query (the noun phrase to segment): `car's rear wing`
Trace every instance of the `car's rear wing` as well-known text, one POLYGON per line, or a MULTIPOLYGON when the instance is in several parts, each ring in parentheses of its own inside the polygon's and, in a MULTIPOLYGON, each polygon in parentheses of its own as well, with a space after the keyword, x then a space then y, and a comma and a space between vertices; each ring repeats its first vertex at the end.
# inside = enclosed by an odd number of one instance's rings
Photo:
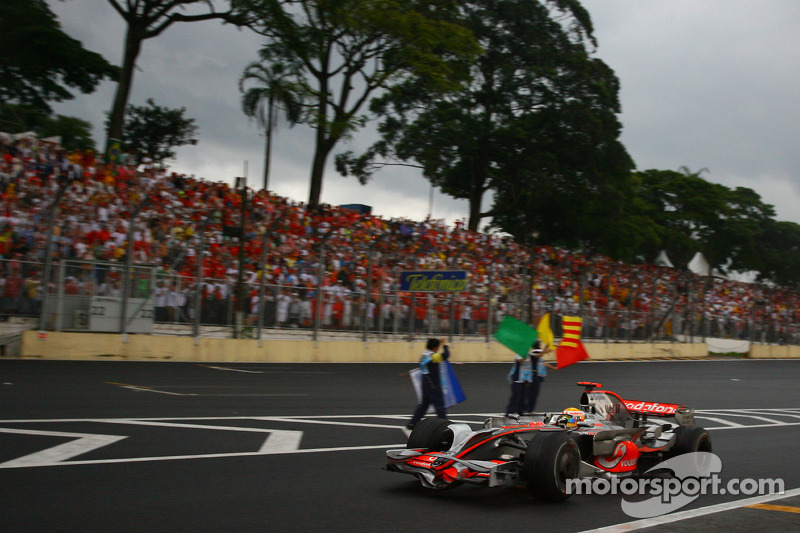
POLYGON ((694 410, 684 405, 641 401, 635 400, 623 400, 623 403, 630 413, 634 414, 661 417, 674 417, 680 426, 694 425, 694 410))

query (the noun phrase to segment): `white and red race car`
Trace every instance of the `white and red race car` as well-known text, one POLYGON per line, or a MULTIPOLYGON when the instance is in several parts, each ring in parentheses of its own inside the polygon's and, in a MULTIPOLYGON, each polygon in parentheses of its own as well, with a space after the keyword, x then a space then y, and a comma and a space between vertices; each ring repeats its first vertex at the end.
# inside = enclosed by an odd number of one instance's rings
POLYGON ((693 410, 683 405, 622 399, 617 393, 600 389, 602 385, 592 382, 578 382, 584 389, 580 398, 580 408, 570 408, 560 413, 538 413, 517 417, 488 417, 481 429, 473 430, 468 424, 451 422, 437 418, 426 418, 418 423, 409 437, 406 448, 388 450, 385 470, 415 475, 426 488, 443 489, 463 483, 477 484, 492 487, 526 485, 536 498, 560 502, 568 497, 567 479, 641 476, 664 459, 690 452, 711 452, 711 441, 707 431, 695 425, 693 410))

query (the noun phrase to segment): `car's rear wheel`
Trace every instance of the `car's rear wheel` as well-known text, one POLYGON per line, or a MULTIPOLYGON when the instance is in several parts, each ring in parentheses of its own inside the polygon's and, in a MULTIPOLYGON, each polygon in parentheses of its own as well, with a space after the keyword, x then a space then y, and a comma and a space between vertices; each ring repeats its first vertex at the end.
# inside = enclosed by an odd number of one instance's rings
POLYGON ((540 499, 551 501, 563 501, 571 495, 567 490, 568 480, 577 478, 580 470, 580 452, 576 443, 566 432, 555 432, 543 431, 536 434, 529 443, 523 461, 521 474, 529 489, 534 496, 540 499))
POLYGON ((698 426, 683 426, 676 429, 676 442, 669 454, 673 456, 696 452, 712 452, 712 446, 710 436, 707 430, 698 426))
POLYGON ((447 451, 453 443, 453 433, 448 429, 449 421, 439 418, 425 418, 417 423, 409 436, 407 443, 407 448, 424 448, 433 451, 447 451))

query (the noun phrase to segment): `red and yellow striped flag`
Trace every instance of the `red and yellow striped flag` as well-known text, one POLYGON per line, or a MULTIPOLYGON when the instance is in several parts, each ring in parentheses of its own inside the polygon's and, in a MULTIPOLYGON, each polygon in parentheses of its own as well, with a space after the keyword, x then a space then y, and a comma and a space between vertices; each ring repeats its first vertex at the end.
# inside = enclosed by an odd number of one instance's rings
POLYGON ((564 333, 562 340, 556 352, 557 360, 557 368, 560 369, 588 358, 589 356, 580 340, 581 336, 582 321, 582 317, 572 317, 564 316, 562 322, 564 333))

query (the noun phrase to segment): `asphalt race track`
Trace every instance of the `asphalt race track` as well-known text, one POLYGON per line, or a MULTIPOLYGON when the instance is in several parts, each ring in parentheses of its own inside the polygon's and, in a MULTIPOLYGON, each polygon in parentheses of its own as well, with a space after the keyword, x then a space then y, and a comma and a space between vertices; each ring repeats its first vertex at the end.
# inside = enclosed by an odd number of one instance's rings
MULTIPOLYGON (((630 399, 689 404, 697 409, 697 423, 710 429, 715 452, 722 459, 722 479, 781 478, 786 495, 704 495, 657 523, 640 522, 621 511, 621 495, 580 495, 559 504, 539 502, 521 488, 486 489, 467 485, 440 492, 423 489, 413 477, 382 471, 386 449, 406 445, 405 424, 416 400, 406 374, 411 364, 269 364, 113 362, 73 362, 0 360, 0 532, 97 532, 191 531, 270 532, 546 531, 550 532, 623 531, 610 526, 633 523, 639 531, 800 531, 800 470, 796 459, 800 432, 800 360, 745 360, 582 363, 550 374, 544 384, 537 409, 557 411, 577 404, 580 380, 594 380, 630 399)), ((468 364, 455 366, 468 400, 450 410, 451 419, 479 425, 487 414, 501 414, 508 396, 507 364, 468 364)))

